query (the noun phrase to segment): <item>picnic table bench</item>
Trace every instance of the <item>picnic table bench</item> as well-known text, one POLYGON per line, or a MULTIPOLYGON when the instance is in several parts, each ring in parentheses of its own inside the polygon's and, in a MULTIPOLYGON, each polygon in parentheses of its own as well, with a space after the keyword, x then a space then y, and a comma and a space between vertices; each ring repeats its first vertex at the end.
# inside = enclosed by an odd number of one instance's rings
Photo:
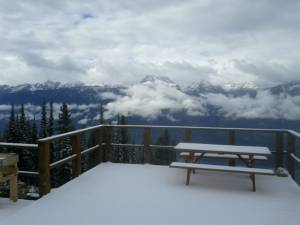
POLYGON ((1 182, 9 180, 10 188, 10 199, 15 202, 17 201, 18 197, 18 190, 17 183, 18 169, 17 164, 18 160, 18 156, 15 154, 8 154, 0 153, 0 182, 1 182))
POLYGON ((271 153, 269 149, 265 147, 242 146, 230 145, 215 145, 211 144, 189 143, 180 143, 175 146, 174 150, 183 152, 186 157, 186 162, 174 162, 170 164, 170 168, 180 168, 187 169, 186 185, 189 185, 190 180, 191 172, 197 169, 197 170, 216 171, 222 172, 243 173, 249 174, 252 182, 253 191, 256 192, 255 174, 264 175, 274 175, 274 171, 269 169, 264 169, 254 168, 254 159, 266 159, 271 153), (196 163, 199 159, 204 158, 207 153, 209 157, 210 156, 216 156, 219 158, 231 158, 241 159, 245 163, 246 167, 238 166, 224 166, 220 165, 198 164, 196 163))

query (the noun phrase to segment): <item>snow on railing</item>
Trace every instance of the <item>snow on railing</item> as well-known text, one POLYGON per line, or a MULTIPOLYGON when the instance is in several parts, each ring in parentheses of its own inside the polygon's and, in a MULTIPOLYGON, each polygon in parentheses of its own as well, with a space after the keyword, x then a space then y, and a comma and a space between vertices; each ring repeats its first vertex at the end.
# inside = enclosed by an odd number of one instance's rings
POLYGON ((18 148, 25 148, 32 149, 36 149, 38 148, 38 144, 30 144, 16 143, 12 143, 0 142, 0 147, 18 148))

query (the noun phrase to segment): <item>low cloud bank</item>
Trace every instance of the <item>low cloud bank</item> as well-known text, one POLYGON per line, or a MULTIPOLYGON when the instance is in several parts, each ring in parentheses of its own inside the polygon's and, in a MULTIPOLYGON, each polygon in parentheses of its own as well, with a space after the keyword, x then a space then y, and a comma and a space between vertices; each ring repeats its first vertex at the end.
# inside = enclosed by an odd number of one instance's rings
POLYGON ((122 114, 128 116, 140 116, 149 119, 155 119, 160 116, 173 118, 172 114, 179 112, 185 112, 189 115, 194 116, 201 116, 207 113, 206 112, 205 106, 201 103, 200 99, 193 97, 183 93, 183 92, 176 88, 160 82, 154 83, 149 83, 147 82, 134 85, 123 91, 123 95, 118 97, 113 101, 109 103, 105 106, 106 111, 105 114, 106 118, 111 118, 118 114, 122 114))
POLYGON ((224 95, 220 94, 210 94, 206 96, 207 103, 218 108, 219 114, 227 118, 236 119, 242 118, 251 119, 255 118, 270 119, 277 119, 296 120, 300 120, 300 96, 280 95, 273 95, 268 91, 259 91, 256 97, 245 96, 239 97, 228 97, 224 95))
POLYGON ((209 106, 214 107, 219 115, 229 119, 255 119, 253 118, 270 119, 300 120, 300 96, 291 96, 287 94, 273 95, 268 91, 264 90, 260 90, 255 97, 247 95, 239 96, 227 96, 223 94, 206 94, 199 97, 195 97, 185 94, 177 88, 161 83, 146 83, 142 84, 136 84, 125 90, 122 96, 117 97, 111 102, 106 105, 105 118, 112 118, 118 114, 122 114, 128 116, 139 116, 151 120, 160 117, 165 117, 173 120, 177 120, 173 113, 184 112, 190 116, 210 116, 209 106))
MULTIPOLYGON (((167 83, 155 81, 156 82, 149 82, 139 83, 122 90, 119 94, 109 92, 103 93, 102 98, 111 101, 104 106, 105 111, 104 116, 105 119, 114 119, 117 115, 136 116, 149 120, 153 120, 159 118, 165 118, 172 121, 176 121, 180 119, 178 113, 184 113, 189 116, 199 117, 212 115, 211 107, 220 116, 230 119, 256 119, 254 118, 269 119, 300 120, 300 96, 293 96, 286 94, 274 95, 266 90, 259 90, 255 97, 247 95, 239 96, 230 96, 222 94, 208 94, 197 96, 197 97, 186 94, 176 86, 167 83)), ((69 108, 72 114, 72 118, 78 121, 79 124, 84 125, 99 120, 99 104, 70 104, 69 108)), ((26 112, 31 120, 34 116, 39 120, 41 107, 29 103, 24 105, 26 112)), ((0 105, 0 119, 8 119, 10 115, 11 105, 0 105)), ((58 114, 61 106, 58 102, 53 104, 54 113, 54 117, 58 119, 58 114)), ((19 113, 20 105, 15 105, 16 113, 19 113)))

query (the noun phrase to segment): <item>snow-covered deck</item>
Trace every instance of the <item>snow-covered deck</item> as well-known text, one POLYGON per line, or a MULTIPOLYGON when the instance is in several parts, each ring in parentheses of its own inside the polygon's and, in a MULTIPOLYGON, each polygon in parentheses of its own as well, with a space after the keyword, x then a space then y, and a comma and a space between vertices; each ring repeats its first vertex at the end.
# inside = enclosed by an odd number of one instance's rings
MULTIPOLYGON (((251 189, 251 182, 247 175, 225 174, 206 172, 198 172, 192 176, 190 186, 185 186, 185 171, 180 169, 172 169, 165 166, 120 164, 104 163, 89 171, 58 189, 52 190, 50 194, 37 201, 25 206, 14 213, 7 213, 7 219, 1 215, 0 223, 4 225, 16 225, 21 224, 42 225, 97 225, 115 225, 119 224, 138 225, 144 224, 159 225, 176 224, 180 225, 197 224, 231 224, 256 225, 261 224, 265 225, 300 224, 300 189, 292 179, 273 176, 257 176, 257 190, 254 194, 251 189)), ((16 204, 25 205, 27 201, 20 201, 16 204)))

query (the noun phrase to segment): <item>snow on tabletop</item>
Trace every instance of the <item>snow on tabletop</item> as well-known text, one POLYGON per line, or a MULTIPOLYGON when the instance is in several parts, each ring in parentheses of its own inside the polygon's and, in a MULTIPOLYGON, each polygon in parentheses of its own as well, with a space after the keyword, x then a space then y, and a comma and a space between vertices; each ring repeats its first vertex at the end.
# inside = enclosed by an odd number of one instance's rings
POLYGON ((201 224, 208 225, 212 224, 233 225, 280 225, 285 224, 294 225, 300 225, 300 188, 289 178, 284 178, 273 176, 257 176, 257 191, 252 193, 250 180, 247 175, 206 172, 198 172, 192 175, 190 186, 185 186, 186 170, 176 169, 165 166, 120 164, 104 163, 87 172, 58 189, 54 189, 51 193, 16 213, 6 219, 1 216, 2 225, 82 225, 102 225, 169 225, 197 225, 201 224))
POLYGON ((192 143, 180 143, 174 147, 177 150, 185 150, 199 152, 221 153, 240 154, 245 154, 264 155, 269 155, 271 154, 270 150, 266 147, 252 146, 248 146, 228 145, 210 144, 192 143))

